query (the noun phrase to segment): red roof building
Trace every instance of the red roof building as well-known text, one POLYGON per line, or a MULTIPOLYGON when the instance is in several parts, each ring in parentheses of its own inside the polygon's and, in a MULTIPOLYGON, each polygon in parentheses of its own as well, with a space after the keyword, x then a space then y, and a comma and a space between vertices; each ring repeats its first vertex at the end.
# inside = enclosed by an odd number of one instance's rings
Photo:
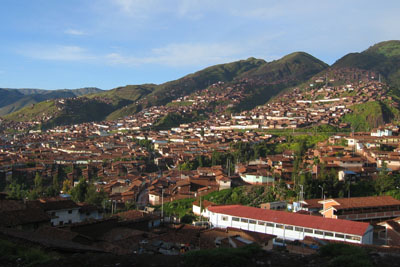
POLYGON ((380 221, 400 216, 400 201, 390 196, 376 196, 372 197, 341 198, 321 200, 319 203, 323 204, 323 209, 319 212, 326 218, 343 219, 357 221, 380 221))
POLYGON ((224 206, 212 206, 208 207, 210 221, 213 226, 222 228, 231 227, 243 229, 250 231, 260 232, 275 235, 284 240, 303 240, 305 236, 310 236, 319 238, 350 242, 372 244, 373 227, 367 223, 349 221, 325 218, 281 211, 269 210, 238 205, 226 205, 224 206))

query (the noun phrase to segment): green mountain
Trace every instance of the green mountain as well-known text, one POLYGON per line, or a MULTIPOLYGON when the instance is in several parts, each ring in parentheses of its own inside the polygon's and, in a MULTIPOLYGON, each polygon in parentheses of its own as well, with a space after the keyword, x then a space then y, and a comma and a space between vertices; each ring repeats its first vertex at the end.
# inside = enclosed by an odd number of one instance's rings
POLYGON ((8 114, 19 110, 26 106, 41 102, 47 100, 52 99, 65 98, 69 98, 91 94, 102 92, 103 90, 96 88, 88 87, 90 88, 72 89, 74 90, 66 89, 53 90, 31 89, 16 89, 0 88, 0 116, 8 114))
POLYGON ((351 53, 343 57, 333 64, 332 68, 336 69, 343 68, 355 68, 374 71, 381 75, 383 81, 386 81, 390 86, 395 87, 400 87, 400 40, 393 40, 391 41, 387 41, 376 44, 375 45, 360 53, 351 53))
POLYGON ((251 70, 241 75, 240 78, 250 79, 254 84, 248 88, 248 97, 233 109, 236 111, 247 110, 261 104, 265 104, 268 100, 277 95, 282 91, 302 83, 306 81, 313 76, 328 68, 330 66, 315 57, 303 52, 295 52, 280 59, 262 64, 259 68, 251 70))
MULTIPOLYGON (((258 68, 266 63, 264 60, 252 58, 247 59, 225 64, 221 64, 209 67, 195 73, 187 75, 182 78, 159 85, 147 85, 147 89, 151 89, 151 92, 138 101, 136 101, 130 105, 120 109, 109 115, 106 119, 114 119, 128 115, 134 114, 144 108, 156 105, 164 105, 179 97, 187 95, 199 90, 205 89, 210 85, 217 82, 230 82, 244 73, 250 70, 258 68)), ((129 90, 131 86, 126 86, 129 88, 118 88, 121 90, 129 90)), ((112 89, 109 94, 115 94, 112 89)), ((137 90, 137 86, 133 89, 137 90)))
POLYGON ((231 84, 239 83, 243 80, 250 80, 246 85, 246 93, 248 96, 241 104, 234 108, 235 110, 250 109, 257 105, 266 103, 271 97, 288 87, 304 81, 319 72, 328 67, 328 65, 306 53, 302 52, 297 52, 286 56, 279 60, 269 62, 259 59, 252 58, 231 63, 212 66, 200 71, 186 76, 180 79, 163 84, 154 86, 151 93, 137 102, 115 111, 106 118, 110 119, 114 119, 135 113, 143 108, 155 105, 163 105, 181 96, 188 95, 196 91, 204 89, 210 85, 219 81, 231 84))
MULTIPOLYGON (((29 120, 44 120, 44 126, 48 127, 56 125, 108 119, 115 119, 136 113, 142 109, 155 105, 164 105, 179 97, 204 89, 217 82, 221 81, 228 85, 241 84, 245 87, 245 100, 233 109, 250 109, 257 105, 266 103, 272 97, 284 89, 297 84, 303 82, 328 67, 328 65, 304 52, 296 52, 277 60, 269 62, 259 59, 251 58, 230 63, 215 65, 173 81, 158 85, 154 84, 130 85, 83 97, 70 99, 63 104, 53 101, 57 109, 47 113, 42 110, 40 105, 30 106, 5 116, 6 119, 22 121, 29 120), (81 108, 81 101, 85 102, 85 107, 81 108)), ((26 100, 21 106, 26 103, 31 104, 26 100)))

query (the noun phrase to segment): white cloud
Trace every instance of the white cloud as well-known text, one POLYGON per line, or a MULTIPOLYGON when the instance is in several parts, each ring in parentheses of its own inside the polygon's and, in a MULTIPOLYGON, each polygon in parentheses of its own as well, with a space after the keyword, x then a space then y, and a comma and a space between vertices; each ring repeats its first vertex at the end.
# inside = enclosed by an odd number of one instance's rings
POLYGON ((158 10, 158 8, 162 7, 163 5, 156 0, 111 0, 113 4, 117 6, 121 11, 127 14, 132 15, 139 17, 143 17, 147 16, 147 13, 153 13, 158 10))
POLYGON ((84 61, 96 59, 95 55, 91 55, 86 49, 78 46, 66 46, 62 45, 52 46, 43 46, 33 45, 29 47, 25 47, 19 50, 19 53, 31 58, 42 60, 68 61, 84 61))
POLYGON ((83 31, 74 29, 68 29, 64 31, 65 34, 74 35, 79 35, 77 36, 81 35, 83 35, 87 34, 83 31))
POLYGON ((238 59, 238 55, 243 51, 240 48, 230 44, 200 44, 184 43, 182 44, 170 44, 164 47, 156 48, 152 49, 149 56, 141 57, 125 55, 118 53, 111 53, 106 56, 106 58, 111 64, 120 65, 118 64, 127 65, 156 64, 174 67, 191 66, 202 66, 221 63, 238 59))
POLYGON ((169 1, 161 0, 110 0, 112 4, 125 14, 137 18, 146 18, 159 15, 161 13, 164 15, 172 15, 178 17, 184 17, 191 20, 196 20, 202 18, 205 11, 210 10, 215 10, 216 7, 224 7, 219 3, 215 4, 215 2, 211 0, 167 0, 169 1))

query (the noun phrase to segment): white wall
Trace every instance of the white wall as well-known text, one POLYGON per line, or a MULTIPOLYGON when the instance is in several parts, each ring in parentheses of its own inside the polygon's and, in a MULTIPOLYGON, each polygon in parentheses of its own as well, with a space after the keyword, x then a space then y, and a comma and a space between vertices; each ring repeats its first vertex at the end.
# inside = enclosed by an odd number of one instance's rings
POLYGON ((60 222, 64 223, 62 224, 76 223, 81 222, 79 210, 79 208, 73 208, 75 209, 62 210, 52 211, 48 211, 48 214, 52 217, 51 222, 54 226, 60 225, 60 222), (53 212, 55 212, 55 216, 53 216, 53 212))

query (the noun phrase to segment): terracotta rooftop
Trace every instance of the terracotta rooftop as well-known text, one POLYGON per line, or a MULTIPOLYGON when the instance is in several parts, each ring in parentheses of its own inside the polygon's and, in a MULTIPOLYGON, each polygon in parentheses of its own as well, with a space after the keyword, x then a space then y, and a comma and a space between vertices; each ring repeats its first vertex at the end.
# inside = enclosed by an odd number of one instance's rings
POLYGON ((321 210, 323 206, 322 203, 318 203, 323 200, 321 199, 306 199, 308 200, 304 200, 305 204, 306 207, 310 209, 311 207, 311 209, 316 208, 321 208, 321 210))
POLYGON ((366 197, 344 198, 339 198, 327 199, 323 201, 319 202, 321 203, 325 202, 331 202, 333 201, 339 203, 336 205, 334 205, 335 209, 344 209, 374 207, 387 206, 400 205, 400 201, 393 198, 394 197, 388 196, 374 196, 372 197, 366 197))

